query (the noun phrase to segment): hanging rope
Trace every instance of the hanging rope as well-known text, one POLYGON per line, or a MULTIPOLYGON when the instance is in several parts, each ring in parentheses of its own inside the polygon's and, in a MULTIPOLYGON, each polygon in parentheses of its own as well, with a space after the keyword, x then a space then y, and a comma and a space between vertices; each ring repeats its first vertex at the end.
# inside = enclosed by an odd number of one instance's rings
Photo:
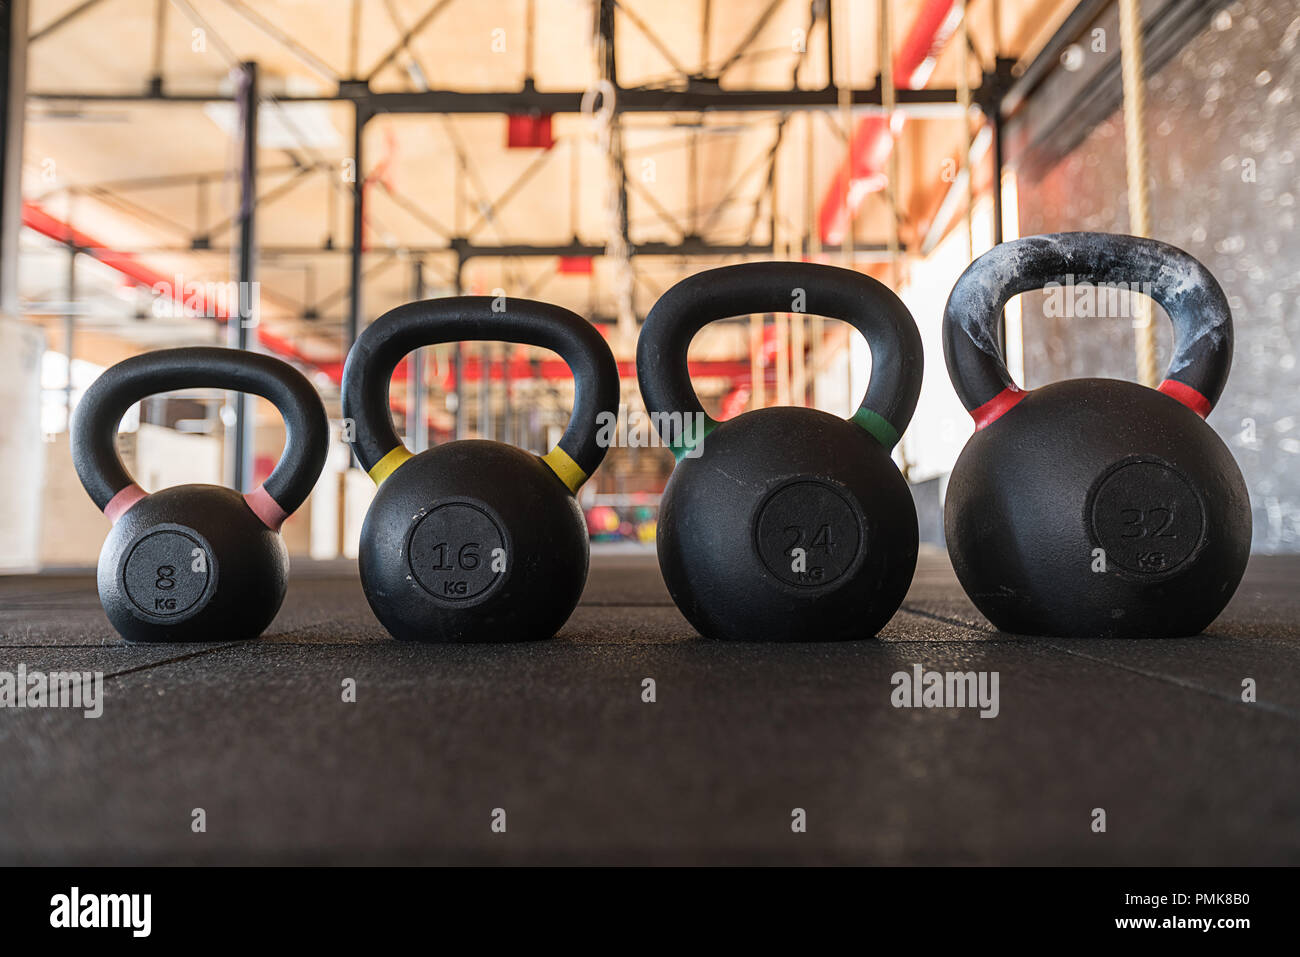
MULTIPOLYGON (((1130 219, 1130 233, 1140 237, 1148 237, 1150 233, 1148 175, 1148 157, 1144 118, 1144 75, 1141 24, 1139 0, 1119 0, 1127 188, 1130 219)), ((1139 382, 1153 388, 1157 383, 1155 333, 1152 321, 1152 305, 1149 297, 1137 295, 1135 306, 1135 343, 1139 382)))

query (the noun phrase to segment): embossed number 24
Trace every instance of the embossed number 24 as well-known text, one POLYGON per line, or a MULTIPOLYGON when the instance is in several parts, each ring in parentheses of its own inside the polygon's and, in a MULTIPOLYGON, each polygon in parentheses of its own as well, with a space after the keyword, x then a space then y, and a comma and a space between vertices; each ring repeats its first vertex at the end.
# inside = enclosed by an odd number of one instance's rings
MULTIPOLYGON (((832 554, 835 545, 829 525, 823 524, 819 528, 812 540, 806 547, 807 551, 819 550, 828 555, 832 554)), ((785 534, 793 537, 786 543, 785 552, 789 555, 793 549, 802 545, 806 532, 802 527, 791 525, 784 529, 785 534)))

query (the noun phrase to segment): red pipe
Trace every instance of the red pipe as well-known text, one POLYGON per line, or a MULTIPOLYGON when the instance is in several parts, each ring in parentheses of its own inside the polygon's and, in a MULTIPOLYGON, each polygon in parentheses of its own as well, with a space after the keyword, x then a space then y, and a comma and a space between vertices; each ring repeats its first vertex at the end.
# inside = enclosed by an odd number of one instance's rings
MULTIPOLYGON (((867 195, 883 188, 887 181, 885 172, 896 134, 901 131, 904 117, 896 113, 896 130, 891 132, 887 119, 882 115, 866 116, 858 123, 851 138, 848 155, 835 174, 819 210, 819 233, 824 244, 833 245, 843 242, 853 218, 867 195)), ((937 56, 956 28, 957 22, 953 9, 954 0, 926 0, 893 60, 893 79, 897 88, 919 89, 927 82, 937 56)))
MULTIPOLYGON (((112 249, 93 237, 50 215, 34 201, 23 201, 23 223, 33 230, 54 240, 72 245, 140 285, 150 289, 163 288, 172 300, 183 306, 196 307, 204 317, 223 323, 231 318, 222 303, 210 301, 202 289, 188 291, 177 287, 173 280, 136 259, 129 254, 112 249)), ((287 338, 259 325, 257 332, 259 342, 272 352, 293 359, 323 373, 336 383, 341 383, 344 359, 316 359, 305 354, 287 338)), ((749 362, 731 361, 703 361, 688 363, 692 376, 734 378, 749 377, 749 362)), ((540 362, 541 376, 546 379, 563 379, 573 377, 564 361, 553 359, 540 362)), ((517 352, 510 360, 509 377, 514 378, 532 378, 531 364, 525 356, 517 352)), ((466 363, 466 381, 477 381, 481 375, 478 358, 468 357, 466 363)), ((626 361, 619 363, 620 376, 631 379, 635 377, 635 363, 626 361)), ((400 363, 393 376, 394 381, 404 381, 408 375, 408 363, 400 363)), ((491 372, 493 380, 501 380, 507 374, 498 362, 491 372)), ((454 387, 454 374, 446 378, 449 389, 454 387)))
MULTIPOLYGON (((50 215, 34 202, 25 200, 22 208, 23 224, 41 234, 58 241, 76 246, 106 265, 140 284, 152 288, 160 283, 172 289, 172 298, 179 303, 185 303, 184 289, 176 290, 168 279, 127 254, 108 248, 87 234, 50 215)), ((208 305, 204 297, 204 306, 208 305)))
MULTIPOLYGON (((24 201, 22 209, 23 224, 41 234, 60 242, 73 245, 83 252, 139 284, 150 289, 165 289, 169 298, 182 307, 196 306, 203 316, 222 323, 229 321, 230 317, 223 303, 211 302, 202 288, 188 292, 183 284, 178 288, 171 277, 165 276, 126 253, 112 249, 88 234, 51 215, 34 201, 24 201)), ((305 356, 290 341, 259 326, 257 339, 271 351, 299 361, 326 373, 336 382, 341 381, 342 362, 318 362, 305 356)))
MULTIPOLYGON (((702 360, 687 363, 691 378, 704 378, 749 379, 750 365, 747 361, 727 360, 702 360)), ((548 380, 572 379, 572 372, 564 361, 559 359, 546 359, 539 363, 540 378, 548 380)), ((466 356, 464 360, 464 378, 466 382, 477 382, 482 378, 483 364, 478 358, 466 356)), ((532 378, 531 362, 516 362, 510 373, 515 378, 532 378), (519 369, 527 365, 522 374, 519 369)), ((621 379, 634 379, 636 374, 635 362, 621 361, 617 363, 621 379)), ((490 381, 503 381, 506 372, 498 361, 490 365, 489 373, 490 381)), ((455 375, 451 369, 443 378, 444 389, 449 392, 455 388, 455 375)), ((402 366, 398 366, 393 379, 398 382, 405 377, 402 366)))

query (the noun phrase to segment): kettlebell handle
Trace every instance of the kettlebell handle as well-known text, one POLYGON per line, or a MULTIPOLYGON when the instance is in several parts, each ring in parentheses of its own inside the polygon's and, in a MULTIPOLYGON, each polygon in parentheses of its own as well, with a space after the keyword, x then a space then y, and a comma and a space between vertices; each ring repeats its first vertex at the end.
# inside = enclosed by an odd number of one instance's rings
MULTIPOLYGON (((871 374, 864 398, 850 421, 862 427, 888 450, 896 444, 915 411, 923 376, 923 352, 919 333, 910 312, 890 288, 870 277, 848 269, 818 264, 779 262, 757 262, 724 266, 696 274, 674 285, 657 301, 646 318, 637 345, 637 371, 642 393, 650 413, 682 413, 687 422, 702 416, 705 435, 719 424, 706 414, 690 381, 687 357, 691 340, 702 327, 716 320, 765 312, 808 314, 844 320, 864 336, 871 350, 871 374)), ((701 436, 665 436, 679 461, 701 436)))
POLYGON ((132 506, 148 494, 130 476, 117 451, 115 437, 121 418, 133 404, 156 393, 193 388, 218 388, 258 395, 271 401, 281 413, 287 430, 284 450, 276 466, 263 484, 243 497, 266 526, 275 530, 305 501, 323 467, 328 449, 329 424, 321 399, 306 378, 287 363, 264 354, 216 347, 194 347, 152 351, 125 360, 109 368, 90 385, 76 409, 71 422, 71 452, 77 473, 90 498, 114 523, 132 506))
POLYGON ((1157 388, 1204 418, 1213 408, 1225 386, 1231 362, 1233 338, 1230 308, 1221 287, 1203 264, 1181 249, 1155 240, 1116 234, 1073 232, 1028 237, 1000 244, 975 260, 960 277, 947 300, 943 324, 944 356, 954 388, 979 430, 991 424, 1028 394, 1012 382, 994 327, 1002 308, 1015 295, 1055 283, 1126 284, 1135 291, 1146 291, 1167 311, 1173 326, 1173 354, 1165 380, 1157 388))
POLYGON ((389 406, 390 380, 399 361, 416 348, 450 342, 473 341, 509 342, 546 348, 558 353, 575 375, 574 409, 558 445, 541 458, 574 494, 604 459, 607 449, 598 442, 602 414, 617 416, 620 387, 618 369, 610 348, 595 327, 568 309, 528 299, 506 299, 503 310, 493 309, 502 299, 485 296, 464 296, 412 302, 390 310, 365 328, 347 356, 342 383, 343 414, 355 423, 354 453, 376 484, 380 484, 413 455, 402 442, 394 426, 389 406))

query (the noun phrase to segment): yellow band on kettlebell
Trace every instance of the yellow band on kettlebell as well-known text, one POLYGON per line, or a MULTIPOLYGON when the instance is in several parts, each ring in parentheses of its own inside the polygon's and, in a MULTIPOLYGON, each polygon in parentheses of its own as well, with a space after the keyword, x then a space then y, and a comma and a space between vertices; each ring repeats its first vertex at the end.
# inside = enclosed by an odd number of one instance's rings
POLYGON ((572 459, 570 455, 557 445, 542 458, 562 482, 575 494, 588 477, 586 472, 572 459))
POLYGON ((381 484, 406 461, 414 456, 404 445, 398 445, 382 457, 368 472, 369 477, 374 481, 377 486, 381 484))

